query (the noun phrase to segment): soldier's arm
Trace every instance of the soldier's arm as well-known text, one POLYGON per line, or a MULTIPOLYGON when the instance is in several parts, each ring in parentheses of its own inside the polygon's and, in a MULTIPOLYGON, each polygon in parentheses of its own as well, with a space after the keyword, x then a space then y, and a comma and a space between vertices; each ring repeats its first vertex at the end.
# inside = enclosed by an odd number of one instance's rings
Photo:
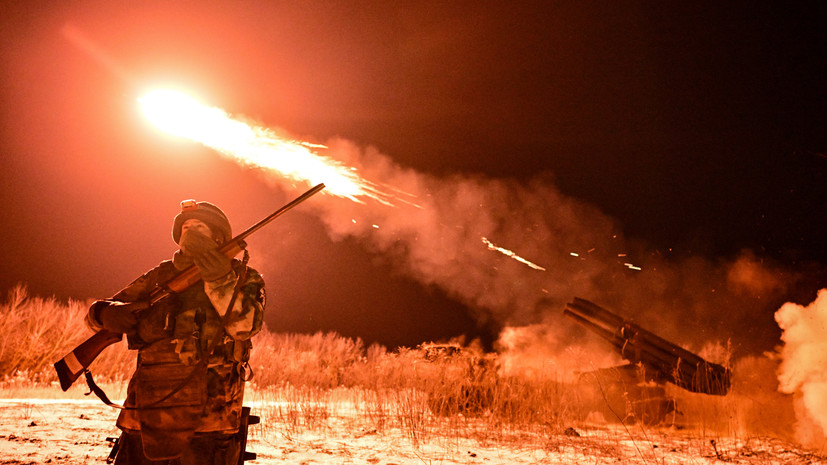
MULTIPOLYGON (((116 294, 111 299, 99 300, 94 302, 90 307, 85 318, 85 322, 89 328, 96 332, 104 329, 99 319, 99 312, 102 308, 110 306, 112 302, 135 302, 147 294, 151 282, 150 275, 154 270, 151 270, 138 278, 116 294)), ((123 311, 130 311, 125 308, 123 311)))

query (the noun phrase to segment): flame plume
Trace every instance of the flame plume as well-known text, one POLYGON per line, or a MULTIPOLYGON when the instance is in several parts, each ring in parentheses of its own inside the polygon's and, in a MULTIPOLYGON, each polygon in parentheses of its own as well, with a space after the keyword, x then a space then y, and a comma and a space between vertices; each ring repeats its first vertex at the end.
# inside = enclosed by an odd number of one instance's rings
POLYGON ((184 94, 173 90, 157 90, 148 93, 139 99, 143 112, 152 123, 164 131, 173 135, 190 139, 232 157, 243 164, 277 172, 290 179, 311 184, 325 183, 326 192, 358 202, 364 197, 371 198, 387 205, 392 205, 392 196, 358 175, 356 170, 328 157, 318 154, 315 150, 326 146, 291 140, 280 137, 270 129, 249 124, 234 118, 221 109, 207 106, 184 94))

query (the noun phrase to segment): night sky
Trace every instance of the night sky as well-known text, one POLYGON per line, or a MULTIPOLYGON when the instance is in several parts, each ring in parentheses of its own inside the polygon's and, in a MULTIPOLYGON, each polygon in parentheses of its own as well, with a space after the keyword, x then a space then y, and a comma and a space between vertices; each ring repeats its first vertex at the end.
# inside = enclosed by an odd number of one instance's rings
MULTIPOLYGON (((250 240, 251 265, 263 273, 268 284, 267 325, 276 331, 333 331, 394 347, 465 334, 491 343, 502 325, 547 322, 574 295, 645 317, 647 308, 679 326, 690 320, 715 328, 705 336, 719 340, 731 337, 747 351, 773 347, 777 333, 771 314, 787 299, 807 304, 825 284, 827 221, 823 220, 827 187, 827 5, 816 2, 314 2, 158 1, 129 6, 81 2, 5 2, 0 13, 2 204, 1 292, 23 282, 34 296, 83 299, 108 297, 176 250, 169 231, 181 199, 213 201, 226 211, 237 233, 309 188, 244 168, 205 147, 160 133, 140 115, 136 99, 147 89, 170 85, 186 89, 204 102, 312 142, 342 141, 393 166, 383 172, 369 155, 358 160, 363 174, 381 183, 425 186, 415 195, 456 204, 421 228, 411 220, 402 234, 372 240, 365 231, 350 234, 344 226, 359 207, 315 196, 250 240), (549 268, 545 276, 487 248, 469 232, 467 244, 444 238, 462 227, 549 268), (719 274, 732 282, 732 269, 747 270, 772 285, 725 291, 715 280, 719 274), (603 262, 585 270, 554 264, 592 249, 603 262), (69 39, 67 30, 81 33, 101 55, 69 39), (644 270, 636 271, 614 262, 621 252, 644 270), (503 195, 465 203, 471 191, 482 198, 501 187, 503 195), (417 246, 433 244, 424 258, 417 246), (450 273, 433 256, 446 257, 450 273)), ((393 229, 392 215, 381 214, 380 228, 393 229)))

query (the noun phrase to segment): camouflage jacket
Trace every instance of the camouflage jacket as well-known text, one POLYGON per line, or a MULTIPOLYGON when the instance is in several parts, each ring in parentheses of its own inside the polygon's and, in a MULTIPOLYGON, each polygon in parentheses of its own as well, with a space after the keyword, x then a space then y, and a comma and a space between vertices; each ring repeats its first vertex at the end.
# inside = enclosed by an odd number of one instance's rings
MULTIPOLYGON (((124 405, 129 408, 121 412, 117 424, 122 429, 133 432, 142 431, 145 437, 150 429, 159 437, 169 437, 177 429, 191 432, 236 432, 239 426, 246 365, 251 347, 250 338, 261 329, 265 299, 264 282, 258 271, 248 267, 247 278, 224 325, 224 319, 238 274, 241 270, 241 261, 233 260, 234 272, 218 282, 199 282, 140 313, 136 333, 127 334, 128 348, 138 350, 137 368, 130 381, 124 405), (211 354, 205 353, 215 337, 219 340, 211 354), (209 356, 203 365, 197 363, 209 356), (194 373, 200 367, 204 373, 194 373)), ((164 261, 113 296, 112 300, 131 302, 145 300, 157 285, 165 282, 178 273, 171 261, 164 261)), ((102 329, 92 309, 85 320, 93 330, 102 329)))

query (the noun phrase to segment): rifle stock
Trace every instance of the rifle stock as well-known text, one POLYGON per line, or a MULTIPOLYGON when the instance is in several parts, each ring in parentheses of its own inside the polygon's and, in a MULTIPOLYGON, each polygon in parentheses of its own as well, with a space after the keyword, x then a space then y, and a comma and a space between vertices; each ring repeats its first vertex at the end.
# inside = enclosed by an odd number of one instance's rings
MULTIPOLYGON (((79 345, 68 354, 54 364, 62 390, 66 391, 89 366, 105 348, 122 340, 122 334, 104 330, 100 330, 79 345)), ((322 183, 317 185, 219 247, 219 251, 229 258, 233 258, 247 246, 244 239, 260 229, 276 218, 326 187, 322 183)), ((150 305, 155 305, 175 293, 180 292, 201 280, 197 266, 193 265, 180 272, 168 281, 158 286, 151 292, 148 300, 150 305)))
POLYGON ((106 330, 101 330, 96 333, 79 345, 71 352, 54 364, 60 383, 61 389, 65 392, 80 375, 103 350, 110 345, 122 340, 122 334, 110 332, 106 330))

